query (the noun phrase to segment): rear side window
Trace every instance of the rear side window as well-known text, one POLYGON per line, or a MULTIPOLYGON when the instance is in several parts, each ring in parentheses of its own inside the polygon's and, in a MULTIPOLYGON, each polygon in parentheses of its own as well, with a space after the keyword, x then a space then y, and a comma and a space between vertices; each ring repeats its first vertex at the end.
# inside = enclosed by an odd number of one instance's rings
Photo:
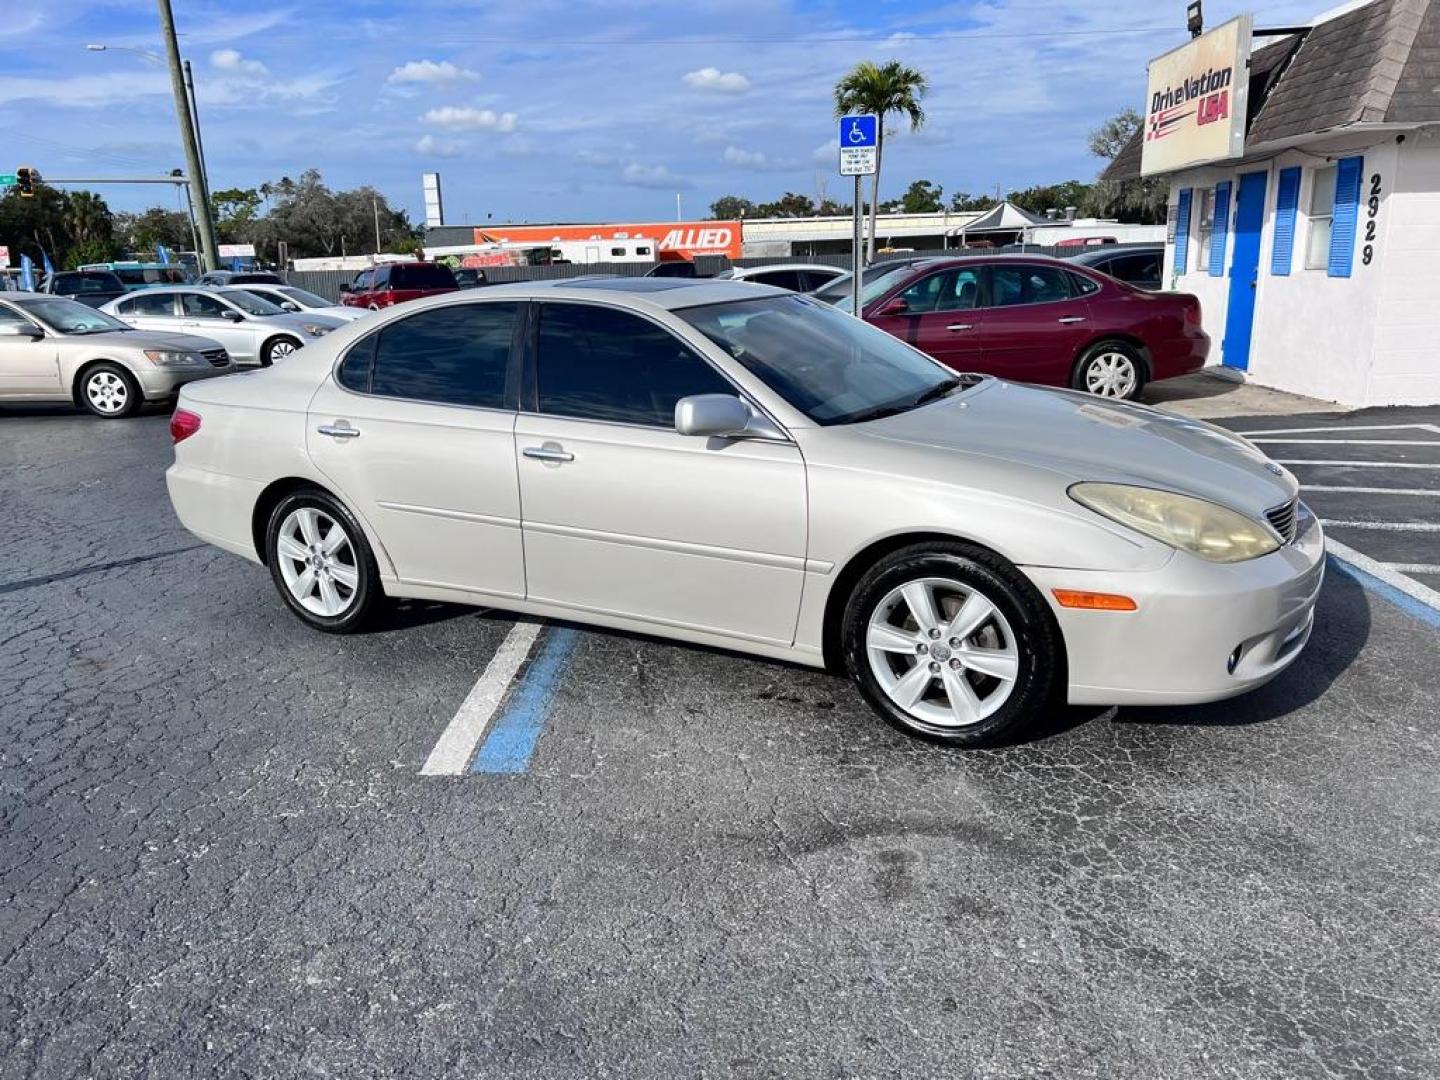
POLYGON ((1035 266, 991 266, 991 305, 998 306, 1051 302, 1071 299, 1068 273, 1055 267, 1035 266))
MULTIPOLYGON (((476 303, 429 309, 388 325, 377 336, 368 388, 373 394, 472 407, 505 408, 507 375, 515 324, 520 307, 517 303, 476 303)), ((358 345, 348 354, 340 372, 341 384, 355 390, 364 382, 360 369, 367 359, 358 345)))
POLYGON ((1134 283, 1155 283, 1161 280, 1161 257, 1159 253, 1151 252, 1125 256, 1119 256, 1112 260, 1106 272, 1123 281, 1134 283))
POLYGON ((141 293, 118 304, 118 309, 122 314, 148 316, 172 316, 174 312, 174 296, 170 294, 153 294, 141 293))
POLYGON ((455 278, 449 267, 437 264, 417 264, 415 265, 398 265, 389 268, 389 287, 396 289, 429 289, 452 288, 456 286, 455 278))
POLYGON ((1079 274, 1067 273, 1073 295, 1077 296, 1084 296, 1098 291, 1099 285, 1090 279, 1079 274))
POLYGON ((702 358, 667 330, 630 313, 587 305, 546 304, 541 312, 538 349, 538 402, 541 413, 669 428, 673 426, 675 405, 682 396, 711 393, 735 394, 734 388, 702 358))

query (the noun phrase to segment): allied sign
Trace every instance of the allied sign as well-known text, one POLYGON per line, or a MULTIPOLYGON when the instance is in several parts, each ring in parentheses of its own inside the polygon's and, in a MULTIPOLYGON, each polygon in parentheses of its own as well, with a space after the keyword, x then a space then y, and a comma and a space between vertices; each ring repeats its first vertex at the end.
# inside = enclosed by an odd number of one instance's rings
POLYGON ((474 229, 474 244, 504 242, 519 244, 540 244, 564 241, 603 241, 609 239, 649 239, 655 242, 658 255, 690 259, 702 255, 724 255, 733 260, 742 256, 742 223, 738 221, 690 221, 579 225, 497 225, 474 229))
POLYGON ((868 114, 842 116, 839 127, 839 173, 846 176, 872 175, 877 171, 878 159, 879 124, 877 116, 868 114))
POLYGON ((1148 176, 1197 165, 1240 157, 1243 153, 1248 91, 1248 64, 1252 35, 1252 15, 1244 14, 1152 61, 1148 67, 1146 115, 1143 134, 1141 175, 1148 176))

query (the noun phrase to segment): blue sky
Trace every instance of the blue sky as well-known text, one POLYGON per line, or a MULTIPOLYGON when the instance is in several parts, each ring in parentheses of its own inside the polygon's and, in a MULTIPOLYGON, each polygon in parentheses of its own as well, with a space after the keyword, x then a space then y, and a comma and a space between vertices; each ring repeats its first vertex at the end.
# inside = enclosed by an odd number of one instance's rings
MULTIPOLYGON (((926 128, 888 141, 882 195, 889 198, 917 177, 971 193, 1095 175, 1099 163, 1085 149, 1086 132, 1125 105, 1141 105, 1146 59, 1184 41, 1182 0, 992 0, 984 3, 871 0, 252 0, 244 5, 206 0, 173 0, 182 49, 195 68, 211 187, 250 186, 316 166, 335 187, 372 183, 419 219, 421 171, 441 172, 448 222, 672 219, 678 191, 687 216, 699 216, 722 193, 765 199, 790 190, 846 196, 848 183, 835 174, 831 88, 856 60, 900 58, 930 76, 926 128)), ((60 4, 8 0, 0 41, 0 165, 34 164, 50 176, 155 174, 183 164, 166 70, 133 52, 88 53, 86 43, 160 51, 154 0, 69 0, 60 4)), ((1250 6, 1260 26, 1307 20, 1326 6, 1302 0, 1273 0, 1250 6)), ((174 198, 154 188, 99 188, 115 209, 131 209, 174 198)), ((1209 26, 1248 8, 1231 0, 1207 0, 1209 26)))

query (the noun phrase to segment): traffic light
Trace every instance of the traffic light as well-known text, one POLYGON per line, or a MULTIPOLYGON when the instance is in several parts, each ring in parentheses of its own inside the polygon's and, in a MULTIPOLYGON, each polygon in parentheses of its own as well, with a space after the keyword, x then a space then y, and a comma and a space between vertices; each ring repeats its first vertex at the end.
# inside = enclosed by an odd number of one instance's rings
POLYGON ((34 187, 40 178, 37 170, 32 167, 19 167, 16 171, 16 184, 20 197, 29 198, 35 196, 34 187))

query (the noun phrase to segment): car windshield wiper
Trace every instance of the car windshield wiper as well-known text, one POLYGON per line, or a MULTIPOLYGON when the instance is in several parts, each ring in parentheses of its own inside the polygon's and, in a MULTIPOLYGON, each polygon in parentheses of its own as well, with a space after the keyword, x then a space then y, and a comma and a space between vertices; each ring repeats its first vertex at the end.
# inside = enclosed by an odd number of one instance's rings
POLYGON ((953 378, 937 384, 910 400, 877 407, 850 415, 844 419, 844 423, 862 423, 895 415, 912 410, 930 402, 946 396, 958 387, 963 386, 963 379, 953 378))

